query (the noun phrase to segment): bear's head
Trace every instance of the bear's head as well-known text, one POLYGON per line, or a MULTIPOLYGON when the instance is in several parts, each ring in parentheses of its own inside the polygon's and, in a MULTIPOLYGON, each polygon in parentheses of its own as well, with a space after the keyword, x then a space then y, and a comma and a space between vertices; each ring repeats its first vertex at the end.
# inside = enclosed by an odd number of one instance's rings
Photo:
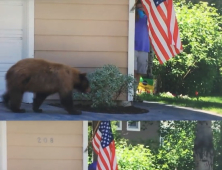
POLYGON ((75 84, 74 87, 75 89, 83 93, 87 93, 90 92, 90 85, 89 81, 86 76, 86 73, 79 73, 79 83, 75 84))

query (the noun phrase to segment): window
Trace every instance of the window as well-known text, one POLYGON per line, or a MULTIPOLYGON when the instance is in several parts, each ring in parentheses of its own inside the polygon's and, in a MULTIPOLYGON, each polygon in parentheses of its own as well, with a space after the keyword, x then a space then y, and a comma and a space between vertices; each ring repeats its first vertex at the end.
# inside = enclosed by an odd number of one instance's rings
POLYGON ((127 121, 127 130, 130 131, 140 131, 140 121, 127 121))
POLYGON ((116 124, 116 130, 122 130, 122 121, 117 121, 116 124))

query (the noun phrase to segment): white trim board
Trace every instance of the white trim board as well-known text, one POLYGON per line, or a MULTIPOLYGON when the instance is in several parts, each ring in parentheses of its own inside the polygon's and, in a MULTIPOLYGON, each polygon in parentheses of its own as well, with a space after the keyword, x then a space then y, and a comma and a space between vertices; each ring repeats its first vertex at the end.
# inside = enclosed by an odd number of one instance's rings
MULTIPOLYGON (((23 51, 24 57, 22 58, 34 58, 34 0, 24 0, 25 7, 24 18, 24 32, 23 51)), ((28 103, 32 103, 33 95, 33 93, 25 93, 23 98, 23 102, 28 103)))
POLYGON ((0 121, 0 170, 7 170, 7 128, 6 130, 7 126, 7 122, 5 121, 0 121))
POLYGON ((87 149, 88 143, 88 121, 83 121, 83 170, 88 170, 88 150, 85 152, 86 147, 87 149))
MULTIPOLYGON (((135 76, 134 75, 134 43, 135 27, 135 10, 131 11, 130 11, 134 5, 135 4, 135 0, 129 0, 129 15, 128 36, 128 74, 135 76)), ((128 92, 128 101, 132 101, 133 100, 133 96, 131 96, 128 92)), ((133 93, 133 90, 132 91, 133 93)))

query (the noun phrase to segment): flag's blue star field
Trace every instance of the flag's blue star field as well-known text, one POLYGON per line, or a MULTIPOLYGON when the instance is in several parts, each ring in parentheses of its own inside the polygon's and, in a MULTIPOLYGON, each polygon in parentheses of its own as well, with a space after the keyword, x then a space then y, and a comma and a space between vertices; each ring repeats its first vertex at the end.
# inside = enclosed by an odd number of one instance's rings
POLYGON ((104 148, 110 145, 110 144, 113 140, 113 136, 111 128, 111 125, 109 121, 103 121, 100 123, 99 130, 100 131, 102 135, 101 140, 101 146, 104 148))
POLYGON ((163 2, 167 0, 153 0, 155 5, 157 6, 163 2))

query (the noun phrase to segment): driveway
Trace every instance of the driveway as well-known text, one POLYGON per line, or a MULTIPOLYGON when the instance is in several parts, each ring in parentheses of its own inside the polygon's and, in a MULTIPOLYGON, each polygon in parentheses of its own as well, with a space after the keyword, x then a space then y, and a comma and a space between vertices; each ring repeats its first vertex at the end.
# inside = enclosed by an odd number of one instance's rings
POLYGON ((40 107, 45 111, 42 113, 33 113, 31 104, 22 104, 22 108, 26 108, 26 113, 12 113, 0 103, 0 120, 57 120, 138 120, 142 121, 167 120, 222 120, 222 115, 217 114, 209 112, 188 108, 178 107, 151 102, 145 102, 143 103, 134 103, 135 106, 148 109, 150 112, 143 114, 113 114, 97 113, 85 112, 81 115, 68 115, 66 111, 61 108, 51 106, 44 104, 40 107))

